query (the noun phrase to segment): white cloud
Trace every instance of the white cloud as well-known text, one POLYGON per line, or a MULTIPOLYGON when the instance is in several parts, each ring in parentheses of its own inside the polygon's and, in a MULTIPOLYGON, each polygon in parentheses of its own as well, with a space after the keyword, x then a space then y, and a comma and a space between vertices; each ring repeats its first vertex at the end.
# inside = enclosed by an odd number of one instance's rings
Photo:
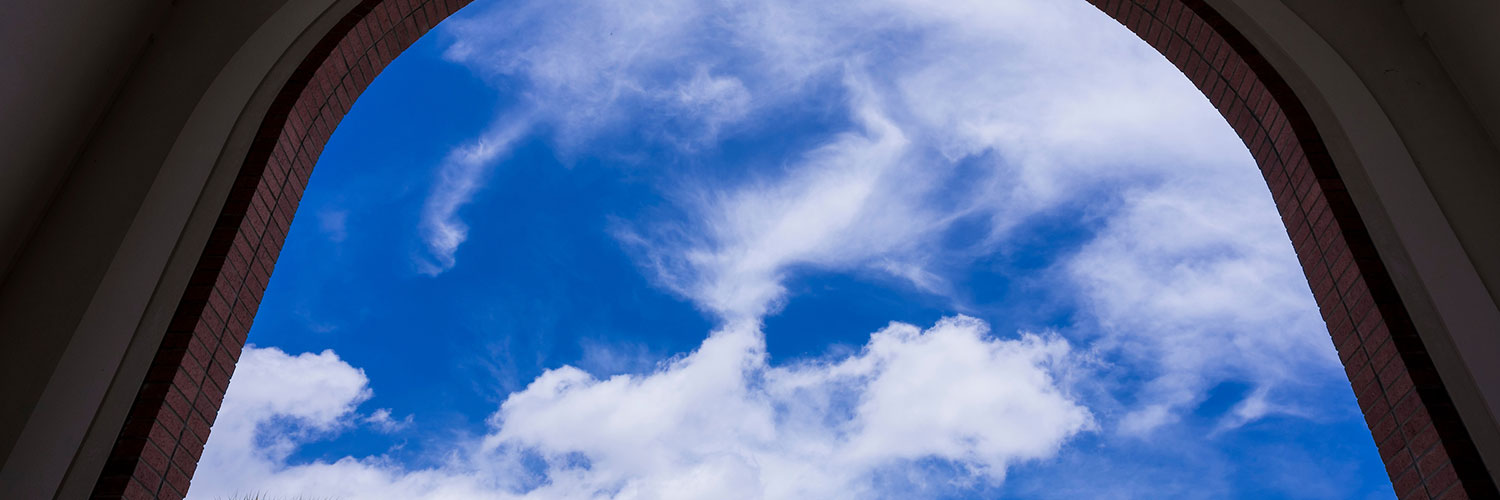
POLYGON ((388 408, 379 408, 364 418, 363 422, 384 433, 393 433, 404 429, 410 426, 413 422, 414 416, 410 415, 398 420, 392 417, 392 410, 388 408))
MULTIPOLYGON (((459 212, 482 188, 487 173, 525 133, 546 134, 564 154, 628 125, 687 150, 759 120, 777 127, 776 106, 812 100, 845 107, 851 126, 761 177, 736 185, 691 182, 668 194, 690 219, 621 222, 616 233, 660 283, 725 321, 698 350, 645 375, 598 376, 574 367, 552 369, 506 400, 494 417, 490 434, 456 445, 443 464, 415 471, 380 456, 301 464, 284 462, 295 441, 259 443, 254 429, 291 420, 294 440, 346 426, 369 391, 362 375, 323 395, 311 415, 288 405, 249 403, 249 416, 221 419, 230 436, 221 446, 219 427, 197 483, 216 492, 226 487, 357 498, 627 498, 712 497, 827 498, 876 496, 869 478, 925 457, 953 461, 975 479, 997 483, 1014 463, 1051 458, 1068 439, 1097 426, 1131 435, 1156 432, 1198 404, 1208 388, 1227 380, 1249 380, 1254 390, 1222 420, 1226 430, 1271 413, 1296 413, 1294 391, 1312 373, 1340 375, 1263 182, 1233 132, 1179 72, 1123 28, 1082 1, 914 2, 715 1, 506 2, 444 26, 459 38, 446 56, 493 78, 510 79, 527 112, 503 117, 476 141, 448 156, 423 210, 420 231, 429 249, 418 265, 429 275, 451 269, 469 230, 459 212), (1072 395, 1073 348, 1056 335, 995 339, 975 319, 950 319, 926 331, 900 324, 875 333, 862 351, 844 358, 771 366, 756 324, 787 300, 786 279, 805 272, 878 272, 932 293, 947 293, 946 267, 1007 248, 1018 226, 1061 208, 1085 211, 1102 225, 1096 236, 1053 269, 1056 288, 1079 290, 1084 317, 1066 333, 1088 341, 1089 352, 1125 366, 1133 380, 1088 380, 1097 384, 1137 384, 1122 401, 1086 401, 1121 410, 1104 415, 1072 395), (942 240, 961 220, 985 221, 989 237, 953 248, 942 240), (228 466, 235 479, 206 472, 228 466)), ((327 353, 295 366, 346 374, 358 372, 327 353)))
POLYGON ((207 485, 214 491, 206 496, 253 491, 261 487, 256 477, 270 475, 276 464, 285 460, 302 441, 336 432, 349 425, 354 408, 371 396, 367 378, 362 370, 351 367, 330 350, 318 354, 308 353, 292 356, 276 348, 258 348, 252 345, 244 349, 195 475, 194 484, 207 485))
POLYGON ((691 117, 699 121, 698 126, 702 129, 696 138, 700 142, 710 142, 717 138, 721 126, 739 121, 747 116, 751 109, 752 97, 743 83, 737 78, 730 76, 717 76, 710 74, 706 68, 700 68, 691 79, 678 84, 675 90, 676 104, 680 114, 691 117))
POLYGON ((240 491, 262 491, 273 494, 359 498, 820 498, 902 498, 902 492, 874 488, 884 470, 921 460, 943 460, 959 466, 961 479, 999 484, 1011 464, 1051 458, 1068 439, 1094 426, 1090 412, 1073 399, 1057 374, 1074 368, 1070 345, 1055 335, 1025 335, 1012 339, 994 338, 980 320, 956 316, 925 330, 896 323, 872 335, 864 350, 846 357, 773 366, 767 362, 762 333, 751 323, 735 323, 716 332, 699 349, 651 373, 598 378, 571 366, 550 370, 505 401, 491 419, 492 432, 472 444, 459 442, 441 466, 410 471, 381 456, 292 464, 286 460, 295 445, 318 434, 292 431, 270 445, 254 436, 290 419, 294 430, 326 430, 344 426, 370 392, 363 374, 331 354, 289 356, 275 349, 248 349, 230 388, 223 419, 216 425, 191 497, 208 498, 240 491), (541 457, 541 470, 524 466, 524 456, 541 457))
MULTIPOLYGON (((626 232, 624 240, 642 249, 663 283, 729 321, 754 320, 774 310, 786 292, 781 283, 792 265, 815 265, 833 268, 850 268, 880 257, 886 266, 900 247, 909 246, 934 229, 928 220, 920 219, 913 199, 890 191, 906 189, 889 178, 898 175, 912 181, 910 173, 899 172, 909 153, 909 140, 874 104, 857 103, 860 131, 846 133, 800 159, 789 176, 727 192, 706 191, 691 197, 697 201, 690 211, 704 216, 685 233, 644 235, 626 232), (660 236, 669 236, 674 239, 660 242, 660 236)), ((851 77, 850 86, 854 91, 865 84, 851 77)))
MULTIPOLYGON (((763 178, 738 186, 692 185, 673 194, 696 219, 624 227, 619 234, 666 286, 724 317, 756 317, 775 311, 785 296, 781 282, 797 270, 879 271, 908 281, 918 289, 941 293, 949 289, 943 276, 930 267, 949 261, 937 241, 957 220, 987 218, 995 234, 980 245, 957 251, 970 257, 996 251, 1010 229, 1036 215, 1105 190, 1164 177, 1183 165, 1222 162, 1226 154, 1244 156, 1243 147, 1179 72, 1114 22, 1084 3, 1022 1, 928 5, 897 2, 824 3, 780 2, 686 4, 667 2, 604 2, 582 17, 544 18, 549 8, 572 13, 569 2, 497 9, 460 24, 453 57, 484 71, 529 77, 548 103, 589 103, 584 107, 616 118, 593 121, 568 134, 594 134, 634 108, 612 97, 621 85, 637 95, 731 95, 735 119, 748 119, 789 99, 829 100, 804 84, 822 74, 838 77, 854 128, 795 158, 781 178, 763 178), (540 38, 517 42, 507 30, 488 30, 491 22, 518 23, 540 23, 540 38), (557 75, 602 75, 610 78, 561 81, 557 75), (662 66, 686 62, 696 70, 661 71, 662 66), (978 171, 957 168, 966 160, 982 164, 978 171), (703 68, 717 65, 722 76, 708 74, 703 68)), ((650 112, 633 117, 651 123, 650 112)))
MULTIPOLYGON (((807 74, 839 73, 853 129, 790 161, 781 175, 727 187, 695 187, 678 195, 691 219, 639 224, 617 232, 662 284, 724 318, 756 318, 775 311, 787 298, 783 282, 801 272, 879 272, 906 280, 921 291, 948 292, 945 267, 1007 248, 1018 226, 1059 209, 1078 210, 1104 224, 1099 235, 1056 269, 1059 288, 1079 290, 1079 304, 1094 325, 1080 325, 1095 349, 1148 379, 1115 427, 1129 433, 1145 433, 1191 409, 1220 381, 1245 380, 1254 383, 1267 411, 1287 413, 1306 381, 1299 373, 1320 373, 1320 380, 1340 380, 1332 350, 1264 183, 1243 145, 1202 95, 1163 57, 1085 2, 889 2, 840 3, 770 2, 751 7, 732 2, 712 13, 745 63, 734 70, 757 97, 828 99, 801 93, 807 74), (958 221, 985 220, 991 237, 959 248, 943 246, 943 237, 958 221)), ((1242 422, 1265 414, 1240 412, 1225 418, 1242 422)))
POLYGON ((870 484, 874 471, 930 457, 959 463, 975 475, 998 483, 1011 463, 1050 457, 1070 437, 1092 426, 1091 414, 1059 388, 1052 371, 1070 366, 1068 344, 1059 338, 1028 335, 1014 341, 990 338, 982 321, 962 317, 945 320, 927 331, 899 323, 875 333, 862 351, 847 358, 774 367, 767 365, 761 333, 742 323, 718 331, 698 351, 649 376, 617 376, 601 381, 571 367, 551 371, 504 403, 496 418, 501 427, 491 444, 515 443, 557 454, 582 453, 592 464, 583 483, 641 498, 854 498, 899 496, 899 492, 872 491, 870 484), (675 491, 687 476, 705 476, 694 494, 675 491))
POLYGON ((476 140, 450 153, 439 168, 436 181, 422 208, 420 223, 421 234, 427 246, 428 255, 416 260, 419 272, 429 275, 437 275, 455 266, 458 247, 467 239, 469 227, 458 215, 459 210, 470 201, 482 187, 488 173, 498 159, 509 154, 514 145, 531 128, 530 118, 524 112, 507 116, 476 140))
POLYGON ((1227 418, 1237 425, 1270 413, 1296 413, 1275 403, 1271 387, 1293 389, 1309 380, 1341 380, 1339 363, 1280 221, 1270 215, 1275 209, 1257 172, 1249 168, 1215 168, 1183 173, 1173 183, 1129 194, 1123 210, 1110 218, 1104 230, 1066 265, 1106 334, 1095 347, 1123 353, 1129 362, 1148 360, 1159 367, 1157 374, 1140 392, 1145 404, 1122 419, 1121 430, 1140 434, 1173 421, 1178 411, 1196 405, 1210 387, 1223 380, 1248 380, 1260 387, 1227 418))

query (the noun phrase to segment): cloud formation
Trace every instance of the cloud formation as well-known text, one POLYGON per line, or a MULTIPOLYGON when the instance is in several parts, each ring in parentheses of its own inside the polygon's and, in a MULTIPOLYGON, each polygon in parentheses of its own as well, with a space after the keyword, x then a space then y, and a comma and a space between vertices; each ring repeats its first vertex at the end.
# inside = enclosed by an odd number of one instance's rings
POLYGON ((918 201, 891 191, 900 189, 890 178, 903 167, 910 144, 904 133, 872 105, 858 101, 855 119, 859 127, 804 155, 785 178, 732 191, 699 194, 689 212, 703 214, 704 219, 688 222, 686 230, 668 233, 656 229, 651 233, 624 232, 621 239, 641 250, 662 283, 729 321, 756 320, 773 311, 786 294, 782 284, 791 266, 811 264, 833 269, 848 268, 893 255, 899 246, 918 242, 936 227, 914 219, 918 201))
MULTIPOLYGON (((1064 442, 1094 425, 1092 415, 1072 397, 1056 374, 1077 368, 1069 343, 1054 335, 1025 335, 1012 339, 993 338, 981 320, 955 316, 926 329, 897 323, 873 334, 864 349, 849 356, 774 366, 768 363, 761 333, 750 323, 730 325, 714 333, 699 349, 643 375, 618 375, 602 380, 569 365, 546 372, 523 390, 510 395, 491 418, 491 433, 453 450, 443 465, 412 471, 381 456, 288 464, 291 448, 330 430, 358 423, 356 407, 372 394, 363 373, 329 353, 290 356, 274 348, 248 348, 225 400, 230 401, 215 428, 191 496, 204 499, 246 491, 353 498, 537 498, 598 499, 739 498, 906 498, 911 494, 937 494, 965 481, 1000 482, 1012 464, 1052 457, 1064 442), (888 472, 926 459, 955 464, 949 483, 888 484, 888 472)), ((378 410, 364 420, 390 420, 388 411, 378 410)))
POLYGON ((590 12, 571 17, 572 3, 525 4, 486 11, 456 26, 461 39, 449 55, 483 73, 514 75, 534 84, 535 99, 556 103, 584 102, 590 119, 555 118, 571 125, 568 140, 600 135, 627 124, 695 137, 696 129, 658 121, 643 110, 716 80, 735 104, 722 122, 768 120, 783 102, 839 101, 850 126, 749 181, 725 184, 711 180, 673 185, 669 194, 690 217, 623 223, 616 233, 659 283, 727 321, 764 317, 786 301, 786 280, 815 271, 886 274, 929 293, 946 294, 952 270, 1011 245, 1017 228, 1062 209, 1087 214, 1102 225, 1094 239, 1056 265, 1056 288, 1075 290, 1086 321, 1077 334, 1148 380, 1118 428, 1139 435, 1190 411, 1218 382, 1244 380, 1260 387, 1234 419, 1244 422, 1295 403, 1303 385, 1293 373, 1337 374, 1337 365, 1263 181, 1243 145, 1201 94, 1166 59, 1085 2, 677 2, 590 4, 590 12), (981 227, 986 236, 955 246, 945 236, 963 225, 981 227))
POLYGON ((674 216, 618 223, 615 234, 658 283, 723 321, 700 348, 646 372, 606 377, 567 365, 549 371, 500 405, 485 435, 457 443, 442 463, 417 470, 381 456, 291 464, 295 445, 350 426, 394 423, 388 412, 359 417, 356 408, 370 393, 362 373, 330 354, 290 356, 275 350, 247 349, 194 490, 195 498, 251 489, 358 498, 865 498, 882 495, 931 496, 966 480, 998 485, 1015 464, 1047 459, 1080 434, 1095 430, 1131 437, 1151 435, 1195 408, 1217 383, 1246 380, 1253 389, 1221 422, 1226 430, 1272 413, 1296 413, 1312 382, 1341 376, 1284 232, 1249 155, 1220 116, 1176 69, 1119 25, 1082 1, 858 2, 612 0, 595 2, 547 1, 478 4, 442 27, 456 39, 445 56, 514 91, 522 104, 442 162, 418 227, 427 248, 418 269, 433 276, 453 268, 470 230, 461 213, 515 143, 540 136, 565 155, 595 150, 601 138, 624 133, 688 153, 712 148, 726 135, 776 129, 788 107, 832 106, 848 123, 774 166, 752 165, 749 179, 688 178, 663 190, 680 209, 674 216), (949 294, 952 270, 1014 244, 1018 228, 1060 210, 1087 214, 1097 226, 1080 248, 1066 248, 1047 276, 1050 287, 1076 293, 1079 320, 1056 334, 995 337, 975 318, 952 317, 926 330, 898 323, 875 333, 861 351, 841 358, 770 363, 759 322, 790 299, 785 283, 803 273, 882 273, 936 296, 949 294), (1126 380, 1083 377, 1083 355, 1110 363, 1126 380), (306 407, 273 402, 276 390, 291 400, 315 388, 324 396, 306 407), (977 227, 981 236, 954 243, 950 232, 977 227), (313 374, 293 381, 275 378, 299 370, 313 374), (927 471, 927 460, 957 468, 927 471), (277 373, 245 365, 278 365, 277 373))
POLYGON ((1128 193, 1121 211, 1111 217, 1103 230, 1066 264, 1068 274, 1075 280, 1103 335, 1094 348, 1122 354, 1127 364, 1148 360, 1157 367, 1156 376, 1138 391, 1143 404, 1126 414, 1118 425, 1123 432, 1140 434, 1174 421, 1182 410, 1195 406, 1211 386, 1226 380, 1247 380, 1258 387, 1228 415, 1225 425, 1236 426, 1272 413, 1297 413, 1292 405, 1315 407, 1314 401, 1275 400, 1285 388, 1293 398, 1312 380, 1342 381, 1342 369, 1281 223, 1256 171, 1247 169, 1184 173, 1172 182, 1155 188, 1128 193))
POLYGON ((255 491, 264 488, 257 480, 273 474, 301 444, 339 431, 350 425, 355 409, 372 395, 365 372, 345 364, 331 349, 318 354, 304 353, 293 356, 275 348, 258 348, 252 345, 244 349, 217 419, 213 425, 210 442, 200 460, 193 483, 214 490, 203 498, 255 491))
POLYGON ((964 252, 977 256, 997 250, 1010 229, 1032 217, 1095 194, 1159 181, 1187 169, 1248 168, 1249 156, 1218 115, 1176 69, 1115 22, 1084 2, 832 2, 526 2, 492 6, 447 25, 456 38, 446 57, 519 90, 529 119, 540 125, 559 148, 572 149, 593 138, 624 131, 649 130, 645 137, 680 144, 715 136, 728 123, 751 127, 775 116, 787 102, 832 101, 846 108, 851 128, 790 159, 782 174, 727 187, 711 180, 672 187, 685 212, 705 214, 696 220, 673 220, 624 228, 622 234, 667 286, 725 317, 754 317, 776 310, 786 270, 808 266, 832 270, 864 268, 888 272, 927 290, 943 290, 943 279, 928 267, 940 251, 932 242, 959 220, 984 219, 994 235, 964 252))

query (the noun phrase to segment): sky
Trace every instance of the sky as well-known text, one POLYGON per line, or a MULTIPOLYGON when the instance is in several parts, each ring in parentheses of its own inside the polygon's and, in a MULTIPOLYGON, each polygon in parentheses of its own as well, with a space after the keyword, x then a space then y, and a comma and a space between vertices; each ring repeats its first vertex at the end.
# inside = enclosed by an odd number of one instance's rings
POLYGON ((1133 34, 1082 0, 915 1, 479 0, 436 27, 383 71, 341 123, 316 166, 188 494, 197 500, 241 494, 350 499, 1392 498, 1389 482, 1262 177, 1233 131, 1183 75, 1133 34))

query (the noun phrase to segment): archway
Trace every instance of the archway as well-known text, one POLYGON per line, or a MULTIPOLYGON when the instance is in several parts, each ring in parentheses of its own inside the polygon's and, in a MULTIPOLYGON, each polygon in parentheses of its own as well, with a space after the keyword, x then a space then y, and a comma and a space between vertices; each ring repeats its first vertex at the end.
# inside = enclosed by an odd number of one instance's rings
MULTIPOLYGON (((1494 495, 1494 485, 1433 364, 1308 113, 1286 83, 1232 26, 1203 2, 1194 0, 1098 0, 1093 3, 1136 33, 1172 61, 1205 94, 1245 142, 1264 174, 1399 496, 1442 498, 1494 495)), ((181 497, 188 485, 312 167, 337 124, 376 74, 416 39, 467 2, 383 0, 363 2, 326 33, 276 97, 251 146, 170 324, 93 492, 100 498, 181 497)))

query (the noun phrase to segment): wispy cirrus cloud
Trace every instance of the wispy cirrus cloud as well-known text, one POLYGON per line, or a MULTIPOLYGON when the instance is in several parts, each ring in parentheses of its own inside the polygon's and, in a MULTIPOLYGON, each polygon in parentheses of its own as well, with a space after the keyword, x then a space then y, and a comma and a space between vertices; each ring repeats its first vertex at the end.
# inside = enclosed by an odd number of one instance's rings
MULTIPOLYGON (((641 233, 626 229, 621 239, 637 247, 665 285, 728 321, 755 321, 774 311, 786 292, 782 284, 793 265, 818 265, 841 270, 869 264, 876 258, 891 259, 899 246, 917 244, 935 228, 927 220, 917 220, 915 200, 888 192, 898 186, 891 178, 907 167, 911 146, 905 134, 872 104, 855 102, 857 128, 800 157, 788 176, 745 189, 702 192, 687 198, 695 202, 686 212, 700 214, 705 218, 688 222, 685 231, 641 233)), ((851 80, 851 87, 864 84, 851 80)))
POLYGON ((516 142, 528 132, 533 123, 524 113, 508 116, 495 124, 478 139, 451 152, 438 168, 436 181, 422 207, 419 228, 428 252, 416 261, 419 272, 434 276, 450 269, 456 264, 456 254, 460 246, 468 237, 469 227, 459 215, 460 209, 469 203, 482 187, 490 171, 499 160, 510 154, 516 142))
POLYGON ((1098 236, 1066 263, 1067 274, 1077 283, 1103 333, 1097 348, 1119 352, 1128 360, 1151 359, 1157 375, 1140 389, 1141 406, 1131 410, 1118 422, 1121 431, 1142 434, 1175 421, 1181 412, 1196 405, 1210 387, 1226 380, 1247 380, 1259 386, 1227 416, 1224 425, 1237 426, 1274 413, 1295 414, 1319 406, 1304 389, 1310 380, 1341 381, 1343 374, 1297 261, 1257 171, 1246 169, 1183 173, 1172 183, 1128 193, 1123 208, 1110 219, 1098 236))

